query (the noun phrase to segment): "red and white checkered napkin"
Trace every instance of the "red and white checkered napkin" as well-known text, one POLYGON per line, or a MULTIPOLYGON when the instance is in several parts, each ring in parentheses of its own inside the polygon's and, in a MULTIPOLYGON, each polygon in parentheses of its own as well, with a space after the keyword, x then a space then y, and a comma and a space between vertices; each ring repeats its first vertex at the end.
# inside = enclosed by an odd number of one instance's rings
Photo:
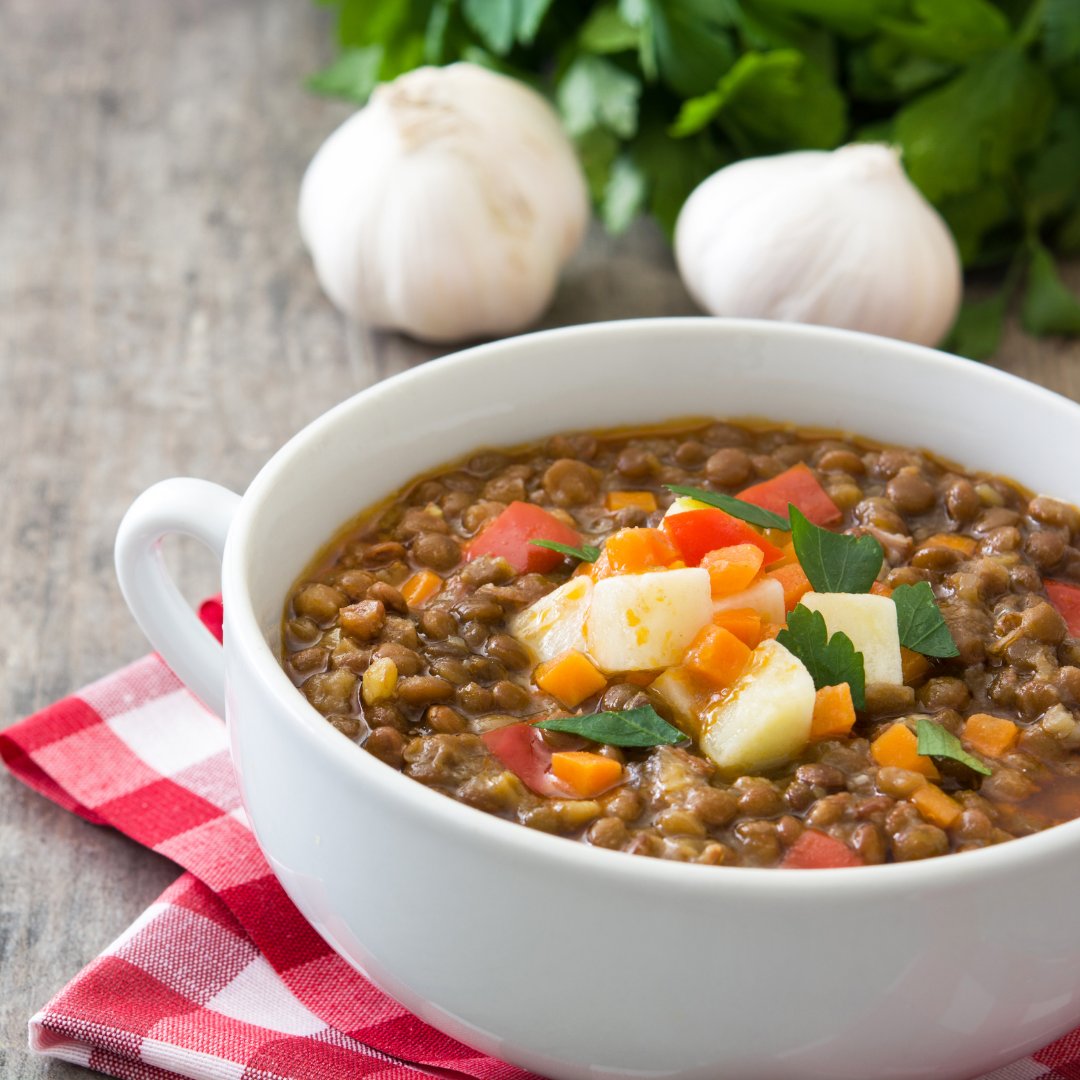
MULTIPOLYGON (((129 929, 30 1020, 31 1048, 127 1080, 187 1077, 203 1080, 336 1080, 357 1077, 397 1080, 422 1073, 487 1080, 527 1080, 529 1073, 475 1052, 424 1024, 371 985, 331 951, 295 908, 269 870, 245 819, 228 755, 223 723, 195 701, 158 657, 151 655, 0 733, 0 755, 15 775, 35 789, 95 824, 108 824, 176 862, 187 871, 129 929)), ((1080 1080, 1080 1028, 1040 1052, 993 1073, 992 1080, 1080 1080)), ((221 607, 214 601, 203 606, 203 620, 220 635, 221 607)))
MULTIPOLYGON (((530 1074, 470 1049, 421 1022, 355 972, 314 931, 284 893, 257 846, 244 815, 227 750, 224 724, 187 692, 158 656, 151 655, 0 733, 0 754, 16 777, 93 823, 110 825, 179 864, 186 872, 115 942, 30 1020, 31 1048, 118 1077, 145 1080, 180 1076, 212 1080, 339 1080, 356 1076, 395 1080, 424 1072, 447 1077, 521 1080, 530 1074)), ((221 605, 210 601, 200 614, 220 635, 221 605)))

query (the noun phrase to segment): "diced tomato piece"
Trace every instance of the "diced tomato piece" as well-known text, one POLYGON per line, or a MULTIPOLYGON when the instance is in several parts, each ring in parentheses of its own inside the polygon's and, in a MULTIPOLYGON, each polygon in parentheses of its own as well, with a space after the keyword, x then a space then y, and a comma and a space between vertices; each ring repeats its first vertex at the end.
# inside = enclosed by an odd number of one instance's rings
POLYGON ((531 790, 539 795, 565 797, 569 794, 569 787, 551 773, 552 752, 545 741, 541 730, 528 723, 522 722, 488 731, 481 736, 489 751, 508 769, 516 775, 531 790))
POLYGON ((744 544, 752 544, 763 552, 766 566, 783 556, 783 552, 744 522, 718 509, 708 508, 668 515, 663 522, 664 529, 679 550, 688 565, 697 567, 708 552, 721 548, 744 544))
POLYGON ((822 526, 842 520, 842 512, 831 499, 806 463, 798 463, 777 476, 745 489, 736 497, 786 517, 789 504, 796 506, 808 520, 817 525, 822 526))
POLYGON ((544 509, 534 504, 514 501, 478 533, 466 546, 466 559, 470 561, 482 555, 490 555, 504 558, 517 573, 548 572, 556 568, 565 557, 556 551, 533 544, 532 540, 551 540, 567 546, 580 547, 583 538, 577 531, 544 509))
POLYGON ((1065 620, 1070 635, 1074 637, 1080 637, 1080 586, 1057 580, 1045 580, 1044 585, 1051 602, 1065 620))
POLYGON ((864 865, 863 860, 852 850, 842 842, 817 830, 808 829, 803 832, 787 852, 780 865, 785 868, 815 869, 857 866, 864 865))

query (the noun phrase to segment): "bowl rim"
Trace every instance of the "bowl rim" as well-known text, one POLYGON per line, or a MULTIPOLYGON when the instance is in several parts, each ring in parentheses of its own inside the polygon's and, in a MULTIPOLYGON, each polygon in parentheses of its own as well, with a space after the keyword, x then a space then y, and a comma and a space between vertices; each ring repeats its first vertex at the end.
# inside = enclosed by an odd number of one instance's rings
POLYGON ((883 892, 940 890, 979 879, 1024 872, 1045 859, 1072 854, 1080 847, 1080 818, 992 847, 920 861, 817 870, 786 871, 782 868, 734 867, 731 873, 718 873, 717 868, 660 859, 638 858, 534 830, 463 804, 407 777, 367 753, 342 753, 341 737, 297 691, 265 639, 248 590, 246 566, 256 507, 272 494, 276 482, 300 447, 323 438, 345 415, 391 391, 429 378, 429 372, 470 365, 539 341, 578 346, 593 338, 648 335, 663 339, 673 334, 739 335, 853 343, 882 356, 939 368, 963 366, 972 380, 1000 386, 1045 408, 1065 409, 1080 431, 1080 403, 1012 374, 930 348, 853 331, 791 323, 695 316, 618 320, 549 329, 476 345, 420 364, 374 384, 340 402, 300 429, 272 455, 248 486, 230 529, 222 565, 222 589, 226 612, 225 647, 240 650, 264 688, 310 750, 326 768, 346 771, 351 781, 375 790, 390 812, 406 811, 458 836, 463 842, 485 844, 510 864, 523 858, 607 880, 616 887, 679 889, 708 896, 720 892, 761 897, 822 895, 838 899, 873 896, 883 892))

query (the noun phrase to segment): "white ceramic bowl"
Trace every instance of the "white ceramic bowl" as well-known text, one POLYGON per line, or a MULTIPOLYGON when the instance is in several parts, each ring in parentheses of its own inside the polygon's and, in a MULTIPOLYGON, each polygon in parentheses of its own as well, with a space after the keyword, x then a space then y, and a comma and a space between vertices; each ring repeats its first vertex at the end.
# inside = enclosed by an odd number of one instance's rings
POLYGON ((483 446, 515 444, 552 433, 693 416, 760 416, 853 431, 884 441, 926 447, 968 466, 1001 472, 1037 489, 1080 503, 1080 474, 1075 465, 1080 406, 992 369, 901 343, 822 328, 708 319, 664 319, 562 329, 485 345, 401 374, 342 403, 298 434, 260 472, 243 498, 199 480, 167 481, 139 497, 122 526, 116 554, 124 594, 152 643, 207 704, 226 713, 245 804, 260 844, 291 898, 339 953, 419 1016, 468 1044, 552 1078, 829 1078, 967 1077, 1000 1066, 1049 1041, 1080 1020, 1080 821, 990 849, 918 863, 819 871, 709 868, 627 856, 544 835, 471 809, 407 779, 344 740, 298 693, 275 660, 283 601, 294 578, 340 523, 425 470, 483 446), (202 631, 154 556, 154 541, 171 530, 196 536, 223 555, 224 651, 202 631))

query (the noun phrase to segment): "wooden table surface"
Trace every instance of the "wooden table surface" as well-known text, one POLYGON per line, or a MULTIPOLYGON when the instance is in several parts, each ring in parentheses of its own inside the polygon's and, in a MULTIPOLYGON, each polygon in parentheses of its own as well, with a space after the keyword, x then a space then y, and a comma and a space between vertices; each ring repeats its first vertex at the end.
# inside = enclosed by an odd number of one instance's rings
MULTIPOLYGON (((111 546, 118 521, 133 496, 157 479, 179 474, 208 477, 242 491, 264 460, 291 434, 337 401, 438 351, 397 337, 349 328, 321 296, 297 236, 295 206, 300 175, 315 147, 350 110, 305 93, 302 79, 329 57, 325 14, 299 0, 0 0, 0 493, 0 573, 4 618, 0 642, 0 727, 147 651, 114 583, 111 546)), ((0 1076, 24 1078, 88 1076, 83 1069, 31 1057, 26 1050, 26 1021, 61 985, 122 931, 177 875, 175 866, 107 829, 90 826, 4 775, 0 777, 0 1076)), ((570 267, 545 325, 694 312, 660 236, 642 225, 617 241, 595 233, 570 267)), ((1080 400, 1080 344, 1030 340, 1013 329, 996 364, 1080 400)), ((215 591, 214 566, 195 549, 182 546, 169 554, 188 596, 215 591)))

